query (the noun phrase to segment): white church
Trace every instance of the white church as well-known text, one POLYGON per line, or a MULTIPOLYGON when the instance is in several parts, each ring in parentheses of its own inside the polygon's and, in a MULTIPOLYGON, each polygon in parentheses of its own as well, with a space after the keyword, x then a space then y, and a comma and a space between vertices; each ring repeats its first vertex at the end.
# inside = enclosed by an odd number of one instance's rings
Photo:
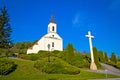
POLYGON ((48 25, 48 33, 42 37, 39 39, 41 40, 39 40, 31 47, 27 49, 27 54, 36 53, 36 54, 41 50, 46 51, 50 50, 49 51, 59 50, 57 51, 63 51, 63 41, 61 37, 57 34, 57 25, 54 20, 54 16, 52 16, 49 24, 48 25))

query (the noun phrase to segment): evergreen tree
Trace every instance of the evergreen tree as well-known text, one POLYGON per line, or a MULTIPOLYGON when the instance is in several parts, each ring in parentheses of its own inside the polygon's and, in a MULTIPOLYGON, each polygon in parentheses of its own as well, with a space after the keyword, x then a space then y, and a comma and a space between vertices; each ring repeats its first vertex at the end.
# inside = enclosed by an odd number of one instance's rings
POLYGON ((0 9, 0 48, 8 48, 10 43, 11 43, 10 37, 11 33, 12 30, 10 25, 9 22, 10 21, 9 18, 5 5, 4 7, 0 9))
POLYGON ((98 52, 96 47, 93 47, 94 60, 98 68, 100 68, 101 67, 99 63, 98 52))
POLYGON ((118 56, 117 61, 120 61, 120 56, 118 56))
POLYGON ((75 54, 74 52, 75 52, 73 45, 69 43, 66 48, 65 51, 66 57, 66 59, 71 65, 74 58, 75 54))
POLYGON ((117 59, 115 53, 113 51, 110 58, 110 61, 116 64, 117 63, 117 59))
POLYGON ((100 62, 104 63, 105 61, 105 60, 104 56, 103 51, 98 51, 99 59, 100 62))
POLYGON ((108 63, 108 57, 106 52, 104 53, 105 57, 105 63, 108 63))

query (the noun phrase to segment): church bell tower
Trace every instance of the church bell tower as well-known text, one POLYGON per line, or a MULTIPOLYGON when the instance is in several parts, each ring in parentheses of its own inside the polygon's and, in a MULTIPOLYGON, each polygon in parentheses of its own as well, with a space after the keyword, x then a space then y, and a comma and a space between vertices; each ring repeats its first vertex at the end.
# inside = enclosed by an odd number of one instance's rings
POLYGON ((54 20, 54 16, 52 14, 50 21, 50 23, 48 25, 48 33, 56 33, 57 31, 57 27, 55 26, 57 26, 54 20))

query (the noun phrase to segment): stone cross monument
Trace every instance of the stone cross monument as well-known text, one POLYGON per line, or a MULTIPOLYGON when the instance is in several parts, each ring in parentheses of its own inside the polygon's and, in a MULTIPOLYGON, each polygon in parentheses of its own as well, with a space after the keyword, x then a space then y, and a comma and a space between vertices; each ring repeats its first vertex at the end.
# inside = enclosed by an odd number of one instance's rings
POLYGON ((89 42, 91 55, 91 62, 90 69, 93 70, 97 70, 97 67, 94 61, 94 58, 92 45, 92 38, 94 38, 94 36, 92 36, 90 31, 88 31, 88 35, 85 36, 88 38, 89 38, 89 42))

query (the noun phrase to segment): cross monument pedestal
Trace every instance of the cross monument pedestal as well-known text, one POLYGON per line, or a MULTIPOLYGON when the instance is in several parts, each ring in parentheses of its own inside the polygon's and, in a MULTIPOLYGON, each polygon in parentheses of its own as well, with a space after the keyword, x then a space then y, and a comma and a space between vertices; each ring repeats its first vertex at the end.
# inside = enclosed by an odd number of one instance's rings
POLYGON ((92 36, 90 31, 88 31, 88 35, 85 36, 88 38, 89 38, 89 42, 91 55, 91 62, 90 69, 93 70, 97 70, 97 67, 94 61, 94 58, 92 45, 92 38, 94 38, 94 36, 92 36))

